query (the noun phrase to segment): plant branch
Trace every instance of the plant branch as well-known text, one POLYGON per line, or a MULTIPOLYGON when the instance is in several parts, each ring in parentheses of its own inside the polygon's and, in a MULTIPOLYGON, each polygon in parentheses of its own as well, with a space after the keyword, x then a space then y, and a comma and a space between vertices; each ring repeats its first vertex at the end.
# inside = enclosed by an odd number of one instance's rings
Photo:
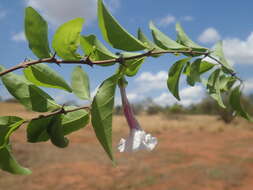
MULTIPOLYGON (((227 70, 231 76, 235 77, 239 82, 240 80, 241 85, 243 82, 243 80, 236 75, 236 73, 230 70, 227 70)), ((213 60, 217 62, 217 63, 223 67, 224 67, 222 63, 223 62, 221 62, 216 58, 208 54, 207 57, 208 57, 213 60)))
POLYGON ((47 113, 49 114, 40 115, 36 117, 29 119, 23 122, 26 123, 27 123, 33 120, 38 120, 40 119, 49 117, 60 114, 65 114, 76 111, 84 109, 90 110, 90 107, 89 106, 85 106, 79 107, 73 109, 67 110, 64 109, 64 105, 63 104, 62 108, 53 112, 47 113))
MULTIPOLYGON (((54 56, 47 58, 29 61, 25 61, 15 66, 0 72, 0 77, 4 75, 17 70, 26 68, 27 67, 41 63, 54 63, 58 65, 65 64, 86 64, 91 66, 95 65, 99 65, 111 63, 119 63, 123 60, 119 58, 118 58, 106 60, 92 61, 89 56, 87 56, 83 59, 79 60, 64 60, 56 59, 54 54, 54 56)), ((208 52, 204 52, 189 50, 175 50, 159 51, 151 50, 149 51, 138 55, 127 57, 125 57, 124 60, 129 60, 141 58, 146 57, 163 54, 180 53, 197 54, 202 55, 206 55, 206 56, 210 53, 208 52)))

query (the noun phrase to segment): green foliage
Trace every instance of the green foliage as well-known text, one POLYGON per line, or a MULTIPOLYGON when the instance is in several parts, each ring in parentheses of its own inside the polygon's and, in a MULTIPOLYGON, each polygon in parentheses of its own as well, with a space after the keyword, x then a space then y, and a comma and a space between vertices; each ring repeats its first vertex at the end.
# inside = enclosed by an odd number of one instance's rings
POLYGON ((7 146, 9 143, 9 138, 12 133, 24 123, 24 120, 21 118, 14 116, 1 116, 0 119, 0 148, 7 146))
POLYGON ((188 48, 180 44, 173 40, 163 33, 157 28, 156 27, 152 22, 150 22, 149 27, 152 32, 153 38, 156 45, 161 48, 165 50, 184 50, 188 48))
POLYGON ((47 127, 47 131, 51 141, 53 144, 60 148, 65 148, 68 144, 69 143, 68 139, 64 137, 62 123, 62 119, 61 115, 57 114, 59 115, 52 116, 51 123, 50 122, 50 127, 47 127))
POLYGON ((136 51, 143 50, 146 48, 142 42, 137 39, 125 30, 109 12, 105 6, 104 5, 102 0, 98 0, 98 20, 100 29, 105 40, 115 48, 127 51, 136 51))
POLYGON ((25 27, 24 25, 26 38, 28 40, 29 46, 29 47, 35 55, 39 58, 46 58, 50 57, 50 51, 48 39, 48 27, 47 23, 38 12, 31 7, 27 7, 25 11, 25 27))
POLYGON ((25 121, 21 118, 14 116, 1 116, 0 119, 0 167, 1 169, 14 174, 19 174, 24 175, 32 173, 28 169, 21 167, 13 157, 11 154, 11 152, 9 144, 9 138, 11 134, 21 126, 24 122, 25 121))
POLYGON ((217 42, 215 46, 214 51, 212 54, 212 55, 216 56, 221 63, 223 67, 224 67, 226 71, 234 72, 234 70, 230 64, 228 62, 225 57, 222 46, 222 41, 218 41, 220 42, 217 42))
POLYGON ((141 29, 138 29, 138 38, 142 43, 143 41, 143 44, 148 48, 146 49, 152 50, 161 51, 163 50, 147 38, 143 32, 142 33, 141 29))
POLYGON ((12 155, 11 152, 9 145, 8 147, 6 146, 7 147, 0 148, 0 168, 5 171, 9 172, 13 174, 26 175, 31 174, 31 172, 30 170, 19 165, 18 163, 12 155))
POLYGON ((51 111, 60 107, 60 106, 56 104, 52 98, 47 94, 36 86, 26 80, 23 76, 17 75, 13 73, 9 73, 5 75, 2 78, 3 83, 12 96, 14 97, 22 104, 27 108, 34 111, 40 112, 44 112, 51 111), (37 100, 38 101, 43 104, 38 104, 37 100))
POLYGON ((62 77, 56 72, 51 68, 45 64, 42 63, 28 67, 23 70, 26 78, 28 80, 34 84, 38 86, 46 87, 51 88, 56 88, 64 90, 70 92, 72 92, 72 90, 62 77))
POLYGON ((80 60, 81 56, 78 54, 76 52, 80 44, 80 35, 84 21, 85 20, 81 18, 77 18, 72 20, 65 23, 59 27, 54 35, 52 45, 58 56, 59 56, 63 59, 68 60, 80 60))
POLYGON ((130 77, 135 76, 138 72, 141 66, 145 59, 146 58, 141 58, 136 60, 135 60, 129 64, 130 65, 126 68, 125 73, 126 75, 130 77))
POLYGON ((167 83, 168 88, 173 95, 179 100, 180 100, 179 93, 179 80, 182 72, 185 65, 190 59, 191 58, 187 58, 180 60, 173 64, 170 69, 169 71, 167 83))
POLYGON ((115 91, 118 80, 118 75, 113 75, 104 81, 99 88, 96 95, 93 100, 92 104, 91 113, 92 118, 91 121, 97 137, 99 141, 107 153, 111 160, 113 160, 112 147, 112 120, 114 101, 115 91))
POLYGON ((206 52, 207 50, 207 48, 202 47, 198 45, 194 42, 188 37, 179 23, 176 24, 177 38, 177 42, 187 47, 192 48, 192 49, 197 51, 206 52))
MULTIPOLYGON (((53 119, 52 117, 45 117, 47 118, 42 118, 30 121, 27 127, 27 138, 28 142, 34 143, 43 141, 47 141, 49 138, 48 129, 51 128, 53 119)), ((61 114, 61 122, 63 134, 66 135, 85 127, 89 122, 89 114, 87 111, 83 110, 77 110, 79 111, 72 112, 65 114, 61 114)), ((63 109, 67 110, 71 110, 77 107, 72 106, 68 106, 63 109)))
MULTIPOLYGON (((25 24, 24 28, 29 47, 39 60, 25 62, 6 70, 0 64, 0 74, 3 84, 13 97, 30 110, 37 112, 47 112, 28 121, 14 116, 6 116, 0 117, 0 169, 16 174, 29 174, 30 170, 20 166, 11 154, 9 138, 22 124, 27 123, 27 141, 33 143, 51 140, 52 144, 64 149, 69 143, 65 136, 86 126, 89 122, 90 117, 97 138, 108 155, 113 161, 112 138, 112 121, 115 93, 119 78, 131 77, 137 74, 147 57, 151 56, 155 58, 168 53, 185 56, 173 64, 169 70, 167 84, 169 90, 179 101, 179 82, 183 72, 189 85, 193 86, 200 81, 206 88, 208 93, 222 108, 217 109, 212 102, 205 103, 187 108, 182 107, 178 104, 164 108, 155 104, 149 99, 133 107, 135 114, 145 111, 150 115, 161 112, 169 114, 189 113, 189 110, 197 112, 201 109, 210 113, 219 113, 225 122, 233 118, 232 111, 252 122, 247 107, 241 105, 241 91, 240 86, 234 87, 238 82, 242 83, 231 66, 225 58, 222 47, 222 42, 218 42, 212 52, 192 41, 185 32, 179 23, 176 24, 177 40, 172 39, 162 32, 150 21, 149 27, 153 37, 153 41, 149 40, 139 28, 138 39, 125 30, 111 14, 105 6, 102 0, 98 0, 98 25, 106 42, 115 48, 126 51, 114 54, 94 35, 81 35, 84 19, 78 18, 69 21, 60 26, 53 35, 52 46, 56 54, 52 55, 50 49, 48 39, 48 24, 37 11, 30 7, 26 8, 25 15, 25 24), (75 67, 72 73, 71 86, 55 71, 49 66, 43 63, 58 64, 79 64, 107 66, 111 66, 117 63, 119 66, 114 75, 106 79, 100 86, 91 104, 91 108, 87 111, 84 107, 79 107, 59 105, 45 92, 38 87, 58 88, 74 94, 79 98, 85 100, 91 100, 90 89, 90 83, 88 75, 80 66, 75 67), (24 69, 23 76, 11 72, 18 69, 24 69), (204 60, 205 56, 212 59, 214 64, 204 60), (79 54, 79 47, 83 52, 84 56, 79 54), (229 101, 226 94, 230 94, 229 101), (58 56, 63 60, 58 60, 58 56)), ((120 109, 116 108, 116 113, 120 113, 120 109)))
POLYGON ((224 108, 226 107, 223 102, 221 94, 221 84, 219 78, 220 80, 221 69, 216 69, 209 77, 208 79, 207 88, 209 91, 208 90, 209 95, 217 101, 220 106, 224 108))
POLYGON ((83 70, 81 66, 76 66, 73 71, 72 74, 72 82, 71 84, 74 94, 81 99, 88 100, 90 100, 90 93, 89 78, 87 73, 83 70))
MULTIPOLYGON (((90 35, 88 36, 81 36, 81 47, 85 54, 94 60, 104 60, 116 58, 118 57, 111 52, 97 39, 95 35, 90 35)), ((102 66, 104 66, 113 65, 114 63, 110 64, 102 64, 102 66)))
POLYGON ((234 88, 231 92, 230 98, 229 101, 232 107, 236 112, 237 114, 246 119, 250 121, 252 121, 252 119, 246 111, 245 111, 240 102, 241 95, 240 86, 238 86, 234 88))

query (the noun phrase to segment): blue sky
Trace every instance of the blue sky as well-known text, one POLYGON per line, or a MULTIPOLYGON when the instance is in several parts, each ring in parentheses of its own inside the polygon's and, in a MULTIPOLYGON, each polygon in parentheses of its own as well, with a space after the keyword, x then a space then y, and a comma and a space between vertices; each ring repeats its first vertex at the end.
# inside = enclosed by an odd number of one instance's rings
MULTIPOLYGON (((253 68, 253 11, 252 13, 253 1, 248 0, 240 1, 221 1, 215 0, 211 1, 191 0, 174 1, 162 0, 153 1, 149 0, 140 0, 136 1, 132 0, 105 0, 107 5, 118 20, 128 31, 135 35, 139 26, 151 38, 150 32, 148 29, 148 24, 151 19, 163 32, 175 39, 175 23, 179 20, 187 33, 193 40, 206 47, 212 47, 217 40, 223 40, 225 54, 237 70, 239 75, 245 80, 245 93, 250 93, 253 88, 253 76, 251 72, 253 68)), ((82 34, 96 34, 100 40, 104 41, 98 28, 96 17, 96 0, 21 0, 17 1, 1 0, 0 5, 0 22, 1 26, 0 37, 1 64, 6 67, 10 67, 19 63, 27 57, 34 58, 28 47, 23 34, 23 27, 24 9, 27 5, 31 5, 41 13, 49 23, 50 33, 50 40, 54 31, 61 24, 75 17, 84 17, 86 21, 82 34)), ((129 97, 132 101, 138 101, 146 97, 151 97, 159 104, 172 104, 176 101, 170 94, 166 88, 167 71, 176 58, 170 55, 166 55, 158 59, 149 58, 143 66, 137 76, 129 79, 128 93, 129 97)), ((180 89, 181 89, 182 104, 187 105, 200 101, 205 96, 205 92, 201 86, 189 87, 182 80, 180 89)), ((92 91, 108 76, 114 73, 115 67, 97 67, 91 68, 84 66, 90 77, 92 91)), ((61 91, 48 89, 48 92, 60 102, 76 98, 72 95, 61 91)), ((60 67, 52 66, 59 72, 63 74, 67 81, 70 79, 70 75, 73 67, 69 66, 60 67)), ((7 98, 10 97, 5 89, 0 85, 1 97, 7 98)), ((117 94, 116 103, 119 103, 119 98, 117 94)), ((111 49, 114 52, 118 51, 111 49)))

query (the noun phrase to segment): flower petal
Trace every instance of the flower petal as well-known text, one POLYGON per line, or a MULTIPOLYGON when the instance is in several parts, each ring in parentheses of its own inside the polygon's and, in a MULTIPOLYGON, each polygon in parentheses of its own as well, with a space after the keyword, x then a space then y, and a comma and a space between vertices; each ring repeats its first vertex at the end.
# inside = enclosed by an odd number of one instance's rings
POLYGON ((118 145, 118 148, 120 152, 134 152, 140 150, 146 150, 150 151, 154 149, 157 143, 157 139, 149 134, 146 134, 145 131, 141 130, 132 129, 129 136, 125 141, 125 139, 121 139, 118 145))

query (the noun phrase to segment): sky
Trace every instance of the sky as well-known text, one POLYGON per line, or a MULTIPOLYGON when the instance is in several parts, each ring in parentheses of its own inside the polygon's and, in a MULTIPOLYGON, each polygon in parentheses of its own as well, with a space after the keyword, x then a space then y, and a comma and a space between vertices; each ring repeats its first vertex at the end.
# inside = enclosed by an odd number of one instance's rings
MULTIPOLYGON (((252 23, 253 14, 252 9, 253 5, 253 1, 249 0, 239 1, 221 1, 215 0, 211 1, 191 0, 172 1, 164 0, 105 0, 105 3, 121 25, 135 36, 139 27, 143 30, 146 35, 151 39, 151 35, 147 24, 152 20, 160 30, 167 34, 174 39, 176 38, 175 23, 180 22, 188 35, 196 42, 203 46, 211 48, 219 40, 223 40, 225 55, 238 72, 238 74, 245 82, 244 94, 253 93, 253 21, 252 23)), ((105 44, 98 27, 96 13, 96 0, 20 0, 16 1, 4 0, 0 0, 0 22, 1 26, 0 35, 0 44, 1 64, 7 68, 15 65, 27 58, 35 58, 29 49, 23 30, 24 10, 26 6, 31 6, 37 10, 49 23, 49 39, 51 40, 54 32, 58 26, 71 19, 78 17, 84 17, 85 23, 82 34, 94 34, 105 44)), ((177 59, 171 55, 166 55, 156 59, 152 58, 148 58, 137 75, 132 78, 128 78, 129 84, 127 90, 130 101, 137 102, 149 97, 153 98, 154 102, 161 105, 170 105, 177 102, 170 93, 167 88, 166 84, 169 68, 177 59)), ((206 96, 205 91, 199 83, 194 87, 187 86, 182 77, 180 85, 181 104, 185 106, 201 101, 202 98, 206 96)), ((91 89, 93 96, 98 85, 107 77, 113 74, 116 67, 103 67, 95 66, 93 69, 88 66, 83 66, 83 68, 89 75, 91 83, 91 89)), ((44 89, 60 103, 70 100, 74 100, 81 104, 83 102, 78 100, 73 94, 69 94, 59 90, 49 89, 44 89)), ((70 81, 71 74, 73 66, 65 65, 61 67, 52 65, 52 67, 62 74, 67 81, 70 81)), ((5 99, 10 98, 10 96, 5 88, 1 84, 0 89, 0 96, 5 99)), ((116 100, 116 104, 120 104, 120 98, 117 92, 116 100)), ((113 52, 119 52, 108 45, 106 46, 113 52)), ((15 73, 22 73, 22 71, 18 71, 15 73)))

